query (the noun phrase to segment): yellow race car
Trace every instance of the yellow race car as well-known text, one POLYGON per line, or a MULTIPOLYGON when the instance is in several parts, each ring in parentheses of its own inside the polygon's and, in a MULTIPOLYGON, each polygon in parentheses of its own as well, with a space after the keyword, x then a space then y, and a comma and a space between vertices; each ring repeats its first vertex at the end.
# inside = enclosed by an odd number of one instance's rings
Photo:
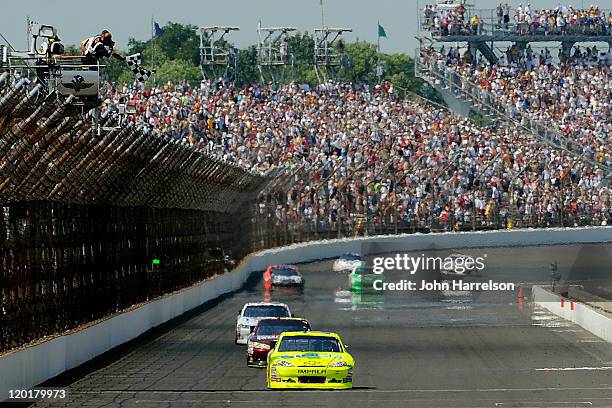
POLYGON ((352 388, 354 361, 353 357, 346 351, 346 347, 336 333, 309 331, 307 332, 285 332, 280 335, 277 341, 271 344, 271 350, 267 357, 267 388, 272 389, 287 389, 291 388, 342 389, 352 388))

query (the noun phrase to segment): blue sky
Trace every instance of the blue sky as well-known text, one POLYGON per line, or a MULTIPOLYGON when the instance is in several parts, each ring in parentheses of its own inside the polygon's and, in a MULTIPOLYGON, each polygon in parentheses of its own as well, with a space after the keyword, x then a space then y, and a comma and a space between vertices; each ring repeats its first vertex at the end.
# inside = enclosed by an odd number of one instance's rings
MULTIPOLYGON (((29 0, 24 2, 4 1, 0 10, 0 32, 17 48, 25 48, 26 35, 25 28, 27 16, 42 23, 56 25, 64 44, 77 44, 84 38, 105 29, 111 30, 119 48, 124 48, 130 37, 142 40, 151 37, 151 16, 162 25, 169 21, 202 25, 230 25, 242 27, 240 31, 229 38, 240 47, 256 43, 256 29, 259 18, 268 26, 293 26, 302 31, 311 31, 321 25, 320 0, 176 0, 172 1, 110 0, 92 2, 81 0, 29 0)), ((389 38, 381 42, 383 52, 402 52, 413 54, 418 44, 414 37, 418 34, 416 20, 417 0, 324 0, 327 26, 350 27, 355 31, 346 38, 352 40, 357 38, 375 42, 377 33, 377 20, 384 26, 389 38)), ((493 8, 498 4, 499 0, 472 0, 478 9, 493 8)), ((553 7, 561 3, 557 0, 533 0, 533 7, 553 7)), ((600 0, 599 5, 603 8, 612 8, 612 0, 600 0)), ((592 4, 581 0, 575 0, 568 2, 577 6, 592 4)), ((515 7, 520 2, 516 0, 505 0, 515 7)), ((421 9, 426 2, 420 0, 421 9)))

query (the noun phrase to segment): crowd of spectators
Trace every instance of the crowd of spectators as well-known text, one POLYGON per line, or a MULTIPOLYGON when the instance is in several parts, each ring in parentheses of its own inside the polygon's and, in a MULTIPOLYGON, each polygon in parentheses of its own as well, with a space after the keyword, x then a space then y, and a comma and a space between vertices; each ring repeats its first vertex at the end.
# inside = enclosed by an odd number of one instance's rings
POLYGON ((441 50, 426 56, 436 65, 436 69, 446 77, 452 76, 461 88, 469 88, 486 95, 486 99, 498 110, 514 118, 527 119, 531 122, 555 129, 562 135, 576 144, 589 158, 612 167, 612 140, 610 136, 612 129, 611 111, 612 107, 612 56, 609 52, 602 57, 595 46, 582 52, 577 46, 573 54, 555 63, 546 47, 537 54, 529 46, 521 52, 514 45, 506 52, 506 56, 499 63, 491 65, 482 58, 476 65, 468 58, 462 58, 457 49, 441 50))
MULTIPOLYGON (((433 106, 399 97, 390 83, 373 86, 326 82, 312 89, 305 85, 285 84, 278 88, 254 84, 239 88, 230 83, 203 81, 198 87, 171 83, 149 89, 127 86, 110 88, 102 109, 114 112, 123 100, 136 107, 131 119, 147 132, 157 132, 191 144, 197 149, 249 170, 264 174, 280 168, 293 175, 267 199, 274 201, 276 218, 320 227, 334 225, 340 221, 349 229, 360 232, 364 220, 379 224, 386 220, 398 224, 441 225, 445 228, 464 228, 471 225, 506 224, 512 214, 515 222, 554 225, 562 214, 595 219, 597 223, 606 222, 609 216, 609 195, 601 172, 541 144, 527 133, 499 126, 480 128, 470 121, 433 106)), ((592 141, 598 140, 601 129, 594 124, 592 141)))
MULTIPOLYGON (((517 8, 514 15, 514 22, 517 32, 521 34, 543 34, 547 35, 558 34, 610 35, 612 24, 612 12, 607 14, 601 11, 599 7, 591 5, 588 9, 583 9, 575 8, 571 5, 561 5, 553 9, 533 9, 529 3, 524 6, 521 3, 517 8)), ((498 18, 498 26, 501 27, 501 25, 498 18)))
POLYGON ((478 34, 481 22, 477 15, 475 14, 466 18, 466 10, 464 4, 452 5, 446 5, 439 4, 435 5, 426 5, 424 10, 422 28, 433 31, 437 34, 442 36, 455 35, 465 35, 478 34))
POLYGON ((432 5, 426 5, 423 11, 423 28, 441 36, 454 35, 473 35, 503 31, 523 35, 557 35, 578 34, 594 36, 604 35, 612 35, 612 11, 601 10, 599 6, 592 5, 587 8, 577 8, 571 5, 561 5, 551 9, 536 9, 529 3, 520 5, 514 10, 506 3, 500 3, 491 14, 492 21, 482 21, 489 16, 479 15, 477 11, 467 10, 462 3, 456 1, 454 5, 443 3, 432 5))

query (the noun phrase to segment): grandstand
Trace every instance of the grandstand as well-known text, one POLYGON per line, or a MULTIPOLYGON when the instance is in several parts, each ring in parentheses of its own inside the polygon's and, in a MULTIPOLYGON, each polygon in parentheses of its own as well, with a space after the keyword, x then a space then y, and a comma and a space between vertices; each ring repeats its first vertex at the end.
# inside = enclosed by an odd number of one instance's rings
MULTIPOLYGON (((342 235, 376 231, 382 229, 407 231, 432 228, 441 230, 504 227, 511 225, 581 225, 585 223, 607 223, 609 210, 605 173, 589 163, 558 153, 557 146, 540 144, 527 128, 507 125, 480 128, 470 121, 442 109, 432 109, 424 104, 398 98, 392 83, 372 87, 326 82, 311 90, 300 89, 296 84, 286 84, 277 89, 259 86, 243 89, 226 82, 222 86, 205 83, 195 89, 181 85, 140 91, 123 89, 109 96, 104 109, 114 110, 116 102, 125 96, 134 103, 139 113, 133 119, 141 125, 191 144, 196 148, 262 174, 281 166, 297 173, 289 184, 281 183, 270 210, 280 222, 294 222, 296 229, 305 228, 312 233, 335 227, 342 235), (293 100, 291 106, 282 102, 289 97, 293 100), (344 123, 333 119, 346 118, 344 123)), ((598 145, 593 156, 607 155, 605 145, 598 145)))
MULTIPOLYGON (((538 55, 530 46, 541 35, 561 42, 590 41, 595 34, 602 41, 610 41, 608 12, 593 8, 579 12, 591 17, 572 23, 574 28, 532 27, 532 32, 513 32, 522 26, 504 23, 504 9, 499 21, 481 18, 477 31, 457 27, 441 32, 437 27, 451 18, 466 22, 477 12, 472 4, 443 1, 425 7, 420 23, 423 30, 416 72, 444 94, 452 109, 458 103, 495 120, 485 128, 453 113, 400 98, 393 84, 345 84, 326 79, 313 89, 291 83, 278 86, 259 84, 240 88, 230 81, 204 80, 196 86, 185 83, 153 86, 106 84, 99 113, 101 117, 121 117, 145 135, 155 134, 191 147, 195 151, 260 175, 268 175, 283 168, 290 182, 272 183, 261 200, 279 222, 310 231, 306 234, 334 230, 338 235, 367 234, 373 231, 455 230, 543 225, 576 225, 609 223, 610 138, 609 103, 609 62, 590 46, 584 56, 578 52, 552 64, 549 49, 538 55), (564 89, 558 86, 541 95, 532 95, 529 88, 545 86, 550 80, 559 81, 559 69, 564 69, 564 83, 579 72, 572 93, 591 85, 595 97, 565 95, 555 104, 550 101, 564 89), (501 41, 508 41, 513 34, 521 36, 505 55, 496 52, 490 36, 495 30, 501 41), (517 83, 512 81, 525 68, 530 74, 517 83), (584 113, 594 117, 586 128, 580 116, 584 113), (457 41, 465 41, 465 46, 446 46, 457 41)), ((281 51, 262 40, 259 48, 261 65, 290 64, 290 49, 281 51)), ((212 36, 209 44, 202 41, 202 60, 225 67, 227 53, 211 51, 216 39, 212 36), (214 60, 211 55, 221 55, 223 60, 214 60)), ((200 29, 227 32, 236 27, 212 27, 200 29)), ((529 20, 525 9, 516 19, 529 20)), ((283 34, 292 28, 281 27, 274 31, 283 34)), ((315 56, 322 46, 315 41, 315 56)))
POLYGON ((562 54, 568 57, 575 43, 602 42, 612 46, 612 34, 610 17, 612 10, 607 10, 591 5, 587 10, 561 5, 553 9, 537 9, 529 4, 512 9, 508 4, 500 3, 496 9, 478 9, 462 0, 447 1, 439 0, 433 4, 427 4, 419 15, 420 39, 428 46, 435 42, 455 43, 459 42, 468 44, 472 50, 477 50, 491 63, 499 62, 495 50, 495 43, 512 42, 519 51, 524 51, 528 44, 539 43, 560 42, 562 54))
MULTIPOLYGON (((137 124, 191 144, 195 148, 261 174, 276 168, 289 168, 294 180, 263 200, 280 223, 293 223, 296 230, 307 228, 311 233, 332 228, 339 234, 365 234, 378 230, 395 231, 471 229, 510 226, 607 224, 609 220, 610 139, 609 102, 609 59, 590 46, 586 51, 566 55, 568 44, 611 41, 607 12, 594 7, 574 14, 587 16, 574 22, 571 10, 546 10, 547 14, 569 13, 567 27, 534 26, 525 31, 521 24, 504 24, 504 16, 497 22, 468 4, 445 1, 426 7, 420 23, 422 48, 416 60, 417 73, 445 95, 451 109, 459 103, 495 121, 483 128, 455 114, 399 98, 393 84, 385 83, 375 86, 324 81, 313 90, 289 83, 276 88, 256 84, 242 89, 229 82, 204 82, 198 87, 179 85, 142 89, 115 89, 110 92, 103 109, 116 111, 118 101, 125 97, 138 109, 132 118, 137 124), (548 99, 558 88, 539 98, 529 94, 530 83, 526 76, 519 87, 509 81, 518 75, 517 68, 503 73, 498 82, 484 87, 479 83, 489 71, 475 68, 500 64, 509 56, 521 64, 550 66, 550 49, 538 55, 530 44, 552 39, 561 43, 561 68, 587 76, 574 85, 576 89, 589 83, 601 90, 586 103, 582 95, 551 107, 548 99), (477 31, 440 32, 429 12, 454 14, 459 7, 466 22, 478 11, 481 16, 477 31), (492 85, 525 95, 509 104, 506 96, 490 92, 492 85), (499 53, 496 43, 514 41, 507 54, 499 53), (595 118, 586 129, 579 115, 588 113, 595 118), (445 48, 458 41, 466 46, 445 48)), ((557 71, 540 70, 541 82, 556 79, 557 71)), ((530 10, 516 18, 527 21, 530 10)))
MULTIPOLYGON (((465 115, 472 111, 524 133, 539 147, 542 151, 533 156, 533 161, 548 160, 556 155, 565 156, 566 164, 559 167, 562 180, 579 166, 589 173, 598 174, 604 196, 601 204, 609 208, 608 188, 611 175, 612 163, 610 156, 610 79, 612 32, 612 13, 595 6, 582 10, 561 6, 551 10, 529 10, 530 5, 513 10, 502 4, 495 10, 483 11, 464 4, 426 5, 421 18, 421 47, 416 56, 416 73, 440 91, 449 105, 465 115), (551 50, 555 43, 561 43, 558 54, 551 50), (609 48, 603 52, 596 47, 602 43, 609 48), (544 43, 548 46, 537 52, 538 43, 544 43), (499 44, 509 45, 504 52, 499 44), (515 22, 509 21, 512 14, 515 22)), ((572 186, 572 195, 559 197, 563 201, 576 199, 576 191, 572 186)), ((511 189, 519 178, 522 174, 512 178, 511 189)))

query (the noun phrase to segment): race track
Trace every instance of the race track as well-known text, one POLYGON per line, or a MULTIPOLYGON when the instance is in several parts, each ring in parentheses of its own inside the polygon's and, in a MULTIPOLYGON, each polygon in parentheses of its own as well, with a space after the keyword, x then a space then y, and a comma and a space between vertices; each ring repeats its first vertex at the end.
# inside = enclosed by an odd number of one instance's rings
MULTIPOLYGON (((77 380, 69 385, 69 399, 64 403, 39 403, 34 406, 101 407, 406 407, 612 407, 612 346, 575 325, 559 319, 529 303, 530 288, 533 283, 549 283, 549 263, 556 259, 563 277, 575 280, 607 277, 610 273, 612 245, 574 245, 552 247, 483 249, 462 251, 477 256, 487 253, 487 270, 473 278, 515 283, 524 287, 525 303, 518 304, 518 291, 469 293, 454 292, 388 293, 382 296, 356 296, 347 291, 346 275, 332 272, 330 261, 301 265, 306 281, 305 292, 272 291, 272 300, 287 302, 297 315, 309 319, 314 329, 339 332, 356 360, 354 389, 346 391, 273 392, 265 390, 265 370, 245 367, 245 346, 234 346, 235 315, 245 302, 263 300, 265 294, 259 281, 161 332, 97 362, 94 370, 84 368, 56 381, 77 380)), ((387 281, 406 277, 389 273, 387 281)), ((594 284, 605 292, 605 285, 594 284)))

